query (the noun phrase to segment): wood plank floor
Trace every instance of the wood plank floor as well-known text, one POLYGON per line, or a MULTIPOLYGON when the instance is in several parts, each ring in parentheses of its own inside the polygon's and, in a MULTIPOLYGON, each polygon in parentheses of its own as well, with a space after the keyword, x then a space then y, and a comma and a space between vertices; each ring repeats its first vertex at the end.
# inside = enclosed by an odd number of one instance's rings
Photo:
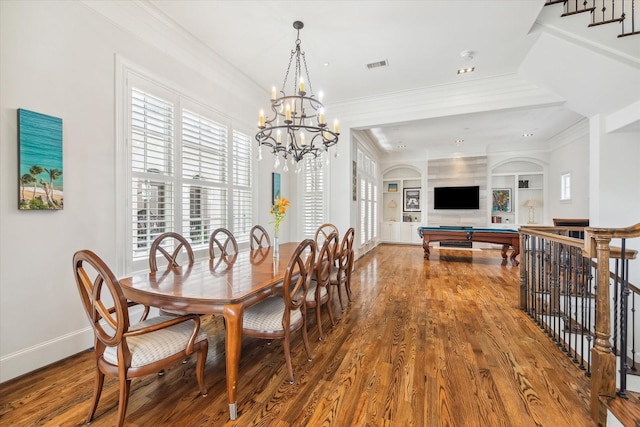
MULTIPOLYGON (((204 324, 211 337, 206 373, 209 396, 199 397, 194 371, 195 358, 169 369, 162 378, 154 375, 134 381, 125 424, 132 426, 361 426, 594 426, 588 414, 588 381, 583 372, 568 359, 518 307, 518 268, 501 265, 499 250, 432 250, 431 261, 425 261, 420 246, 381 245, 358 260, 352 281, 354 300, 346 312, 341 314, 336 297, 333 306, 339 320, 332 330, 327 314, 322 314, 326 340, 319 343, 314 314, 310 312, 309 328, 314 361, 307 362, 299 334, 292 341, 295 384, 288 384, 281 343, 245 338, 243 342, 239 387, 239 419, 229 422, 225 380, 223 326, 220 318, 207 317, 204 324)), ((84 424, 93 385, 92 353, 85 352, 0 386, 0 426, 72 426, 84 424)), ((112 426, 117 412, 117 381, 108 379, 92 426, 112 426)))

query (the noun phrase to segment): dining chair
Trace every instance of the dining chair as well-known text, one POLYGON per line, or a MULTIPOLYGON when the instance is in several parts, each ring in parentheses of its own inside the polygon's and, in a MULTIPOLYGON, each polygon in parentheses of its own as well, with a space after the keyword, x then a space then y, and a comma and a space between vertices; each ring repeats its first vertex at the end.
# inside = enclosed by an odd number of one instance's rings
POLYGON ((132 379, 158 372, 183 360, 193 353, 197 353, 196 374, 201 396, 208 395, 204 380, 205 363, 208 351, 207 334, 200 329, 200 319, 197 315, 173 316, 159 316, 146 319, 147 309, 140 323, 131 325, 128 308, 136 303, 128 303, 122 292, 120 284, 104 261, 91 251, 82 249, 73 255, 73 266, 75 278, 82 303, 94 333, 94 352, 96 368, 93 397, 86 423, 90 423, 94 416, 103 387, 105 375, 117 377, 119 383, 118 426, 123 426, 129 397, 132 379))
POLYGON ((350 227, 345 234, 348 241, 349 254, 348 255, 349 259, 348 262, 347 275, 347 279, 345 284, 348 301, 350 302, 352 294, 351 291, 351 280, 352 272, 354 268, 355 256, 355 252, 353 248, 353 244, 355 237, 355 229, 352 227, 350 227))
POLYGON ((322 247, 322 245, 332 232, 335 232, 339 237, 339 232, 337 227, 330 223, 325 223, 318 227, 315 233, 314 240, 318 248, 322 247))
POLYGON ((187 258, 186 263, 193 264, 195 259, 193 250, 188 240, 178 233, 172 232, 165 232, 157 237, 152 243, 149 254, 149 267, 152 272, 158 271, 158 264, 157 259, 159 253, 163 255, 167 262, 167 269, 180 266, 185 263, 182 259, 185 252, 187 258), (167 248, 173 248, 173 252, 170 254, 167 248))
MULTIPOLYGON (((195 260, 194 253, 190 244, 186 238, 179 234, 174 232, 165 232, 157 237, 152 243, 149 254, 149 261, 150 271, 155 272, 159 270, 158 265, 157 258, 159 258, 158 253, 162 254, 165 258, 167 262, 166 266, 167 270, 182 265, 193 265, 195 260), (166 248, 174 248, 171 254, 166 248), (180 258, 184 258, 183 253, 186 253, 186 261, 180 258)), ((180 316, 188 313, 179 310, 164 308, 160 308, 160 315, 167 315, 180 316)))
POLYGON ((316 247, 314 241, 310 239, 306 239, 297 246, 288 263, 283 280, 283 286, 281 292, 245 309, 243 320, 243 334, 250 337, 266 339, 284 338, 284 355, 291 385, 294 381, 290 350, 290 334, 295 331, 302 330, 303 343, 309 360, 312 361, 307 332, 306 307, 306 297, 313 272, 316 253, 316 247))
POLYGON ((343 304, 341 288, 344 286, 348 301, 351 301, 350 296, 351 296, 349 278, 350 280, 350 270, 353 266, 352 260, 353 256, 352 246, 355 233, 354 227, 348 229, 343 238, 336 254, 337 260, 334 264, 330 279, 330 283, 337 288, 339 301, 343 313, 345 309, 343 304))
POLYGON ((215 259, 215 248, 217 248, 220 255, 229 256, 238 253, 238 244, 233 234, 227 228, 218 228, 212 232, 209 241, 209 255, 211 259, 215 259))
POLYGON ((254 225, 250 231, 250 249, 254 249, 264 247, 270 247, 271 243, 270 238, 265 228, 260 225, 254 225))
POLYGON ((318 256, 309 289, 306 296, 306 300, 307 308, 315 308, 316 316, 316 321, 318 328, 320 341, 324 340, 321 319, 321 306, 326 305, 329 316, 332 326, 335 326, 331 305, 331 287, 330 278, 333 266, 333 255, 335 252, 335 248, 338 244, 338 236, 336 232, 331 232, 324 241, 318 256))

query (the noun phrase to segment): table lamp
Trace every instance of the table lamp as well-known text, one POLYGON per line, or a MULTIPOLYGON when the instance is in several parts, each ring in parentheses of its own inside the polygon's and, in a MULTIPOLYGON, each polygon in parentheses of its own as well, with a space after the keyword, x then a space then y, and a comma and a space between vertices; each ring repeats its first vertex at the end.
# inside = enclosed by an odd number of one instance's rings
POLYGON ((392 210, 391 221, 394 221, 395 219, 395 211, 394 211, 397 206, 397 204, 395 200, 393 199, 388 203, 388 207, 392 210))
POLYGON ((528 199, 524 204, 524 206, 529 208, 528 223, 531 224, 535 223, 535 207, 540 205, 538 201, 533 199, 528 199))

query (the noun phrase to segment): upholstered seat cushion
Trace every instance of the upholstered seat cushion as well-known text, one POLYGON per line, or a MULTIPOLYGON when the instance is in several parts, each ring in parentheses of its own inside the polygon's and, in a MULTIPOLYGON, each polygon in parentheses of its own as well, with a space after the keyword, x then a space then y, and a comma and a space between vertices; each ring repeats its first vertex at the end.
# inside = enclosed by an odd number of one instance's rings
MULTIPOLYGON (((266 299, 257 304, 250 307, 245 310, 243 320, 243 328, 257 331, 270 333, 273 332, 284 331, 282 323, 285 306, 282 296, 274 296, 266 299)), ((290 324, 295 325, 302 317, 300 310, 292 310, 290 316, 290 324)))
POLYGON ((330 275, 330 279, 333 283, 334 282, 338 280, 338 273, 340 269, 339 268, 334 266, 331 271, 330 275))
MULTIPOLYGON (((315 296, 317 284, 316 280, 312 280, 306 296, 306 300, 309 301, 315 302, 315 296)), ((327 290, 324 286, 320 288, 320 295, 321 299, 325 297, 327 294, 327 290)))
MULTIPOLYGON (((126 338, 128 346, 132 355, 131 367, 138 367, 146 365, 184 351, 194 326, 193 321, 186 321, 167 328, 137 336, 131 336, 126 338)), ((129 331, 160 323, 176 318, 169 316, 158 316, 143 321, 130 327, 129 331)), ((112 364, 117 365, 117 347, 107 347, 103 356, 104 360, 112 364)), ((195 343, 207 339, 207 334, 201 329, 198 334, 195 343)))

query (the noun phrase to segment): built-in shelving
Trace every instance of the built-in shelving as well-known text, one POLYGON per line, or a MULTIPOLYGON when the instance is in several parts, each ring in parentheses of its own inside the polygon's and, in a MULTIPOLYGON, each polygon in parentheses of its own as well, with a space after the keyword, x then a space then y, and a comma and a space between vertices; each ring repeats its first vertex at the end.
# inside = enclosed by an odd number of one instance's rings
POLYGON ((414 169, 402 167, 394 169, 388 172, 383 176, 382 193, 383 193, 382 202, 381 240, 384 242, 421 244, 418 234, 417 228, 422 225, 424 207, 419 211, 409 211, 405 210, 405 190, 419 190, 422 196, 422 177, 420 173, 414 169))
POLYGON ((504 225, 510 224, 514 226, 544 223, 544 197, 545 175, 542 166, 531 162, 523 161, 517 161, 504 164, 499 167, 493 169, 491 177, 491 213, 491 223, 504 225), (496 203, 494 203, 494 195, 509 194, 508 210, 496 210, 496 203))

